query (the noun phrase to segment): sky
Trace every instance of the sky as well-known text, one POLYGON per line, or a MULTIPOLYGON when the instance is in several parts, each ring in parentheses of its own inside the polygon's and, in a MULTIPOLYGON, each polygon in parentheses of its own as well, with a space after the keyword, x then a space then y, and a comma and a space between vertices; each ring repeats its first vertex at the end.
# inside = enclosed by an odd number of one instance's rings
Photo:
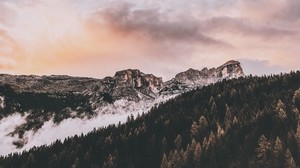
POLYGON ((300 37, 298 27, 300 27, 300 1, 292 0, 193 0, 186 1, 178 0, 130 0, 126 1, 108 0, 0 0, 0 73, 45 75, 62 74, 100 78, 107 76, 113 76, 116 71, 130 68, 136 69, 162 77, 166 80, 171 79, 177 73, 191 68, 200 69, 204 67, 216 67, 232 59, 240 61, 246 74, 261 75, 266 75, 300 69, 298 61, 300 57, 300 49, 299 45, 300 37))

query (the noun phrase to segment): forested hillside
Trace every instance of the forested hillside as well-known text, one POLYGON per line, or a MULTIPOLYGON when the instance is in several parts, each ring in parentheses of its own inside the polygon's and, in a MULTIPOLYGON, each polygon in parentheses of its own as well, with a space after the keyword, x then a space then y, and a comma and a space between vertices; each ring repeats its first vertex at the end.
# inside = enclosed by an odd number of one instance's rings
POLYGON ((111 168, 120 167, 125 168, 134 167, 139 168, 146 167, 153 168, 157 167, 168 168, 184 167, 188 168, 197 167, 262 167, 295 168, 300 166, 300 122, 299 118, 300 104, 300 71, 287 74, 264 77, 248 77, 230 80, 226 80, 188 92, 154 108, 149 113, 139 115, 136 119, 129 117, 127 123, 114 125, 104 128, 96 129, 87 135, 68 138, 63 142, 57 141, 50 146, 42 146, 20 154, 14 154, 0 158, 0 167, 18 168, 25 167, 54 167, 111 168))

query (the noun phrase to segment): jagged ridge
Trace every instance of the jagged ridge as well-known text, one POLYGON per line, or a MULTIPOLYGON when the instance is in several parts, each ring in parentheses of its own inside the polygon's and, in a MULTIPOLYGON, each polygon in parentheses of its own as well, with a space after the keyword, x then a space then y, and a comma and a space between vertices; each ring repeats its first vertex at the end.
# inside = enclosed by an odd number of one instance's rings
POLYGON ((229 79, 244 76, 244 74, 239 62, 231 60, 216 68, 198 70, 192 69, 179 73, 172 79, 164 83, 162 78, 151 74, 146 74, 136 69, 129 69, 116 72, 113 77, 106 77, 102 79, 98 79, 66 76, 67 75, 37 76, 32 75, 28 76, 22 75, 16 76, 4 74, 0 75, 0 119, 14 113, 26 114, 26 122, 20 125, 17 125, 14 131, 8 134, 13 137, 18 136, 14 144, 20 148, 27 142, 24 136, 25 132, 32 129, 36 131, 41 128, 46 121, 53 120, 56 124, 67 118, 78 118, 91 117, 96 115, 117 114, 132 112, 146 112, 157 103, 167 100, 184 92, 225 79, 229 79))

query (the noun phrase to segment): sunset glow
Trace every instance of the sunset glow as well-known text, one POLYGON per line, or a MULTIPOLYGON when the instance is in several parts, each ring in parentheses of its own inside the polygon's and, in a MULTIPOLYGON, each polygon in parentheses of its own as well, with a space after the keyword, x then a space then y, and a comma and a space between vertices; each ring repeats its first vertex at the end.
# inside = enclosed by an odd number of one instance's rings
POLYGON ((151 72, 168 79, 181 70, 185 70, 191 67, 200 69, 204 66, 216 66, 230 59, 240 60, 244 65, 246 73, 261 74, 268 74, 300 69, 298 64, 300 49, 298 45, 299 39, 300 14, 296 10, 300 7, 300 3, 293 1, 273 1, 269 0, 257 1, 234 1, 230 0, 220 1, 214 0, 188 1, 138 1, 132 0, 128 1, 60 0, 16 0, 12 1, 2 0, 0 4, 0 67, 1 73, 25 74, 65 74, 77 76, 88 76, 100 78, 109 75, 113 75, 115 71, 130 68, 137 68, 145 72, 151 72))

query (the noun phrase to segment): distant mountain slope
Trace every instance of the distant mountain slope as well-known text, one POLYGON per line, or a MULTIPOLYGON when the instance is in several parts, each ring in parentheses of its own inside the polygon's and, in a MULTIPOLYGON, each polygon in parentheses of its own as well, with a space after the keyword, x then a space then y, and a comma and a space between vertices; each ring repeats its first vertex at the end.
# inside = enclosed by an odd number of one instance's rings
MULTIPOLYGON (((207 71, 201 71, 193 70, 195 73, 189 71, 180 73, 173 79, 167 82, 163 82, 161 77, 157 77, 151 74, 146 74, 136 69, 129 69, 116 72, 114 76, 101 79, 51 75, 53 76, 27 76, 23 75, 17 76, 4 74, 0 75, 0 125, 3 129, 3 133, 0 136, 0 147, 14 144, 15 147, 9 147, 13 151, 20 151, 28 142, 32 145, 26 146, 26 150, 36 144, 31 144, 38 131, 47 130, 50 125, 57 128, 60 124, 68 122, 67 119, 80 119, 86 123, 91 119, 98 120, 109 117, 111 119, 107 123, 103 121, 89 127, 97 127, 115 123, 126 120, 126 115, 148 112, 154 105, 169 99, 187 91, 225 79, 229 79, 244 76, 240 63, 236 61, 230 61, 217 68, 213 68, 207 71), (1 120, 9 123, 9 125, 1 125, 1 120), (9 122, 10 120, 17 120, 17 122, 9 122)), ((49 137, 47 143, 56 140, 49 137)), ((7 150, 3 150, 0 154, 7 154, 7 150)), ((79 134, 84 130, 78 129, 76 133, 79 134)), ((61 135, 58 137, 54 136, 53 138, 65 138, 61 135)), ((46 143, 41 140, 38 143, 46 143)), ((67 134, 65 137, 71 135, 67 134)), ((41 139, 39 137, 34 139, 41 139)))
POLYGON ((219 82, 183 94, 169 101, 154 108, 147 114, 137 117, 137 119, 129 118, 127 123, 120 125, 112 125, 92 132, 85 136, 76 136, 68 139, 63 142, 57 141, 49 147, 44 146, 32 149, 19 155, 15 154, 0 159, 0 164, 4 167, 105 167, 120 167, 124 168, 135 167, 160 167, 164 168, 183 167, 191 168, 196 167, 286 167, 296 167, 300 165, 300 121, 299 117, 300 103, 300 72, 292 72, 288 74, 263 77, 247 77, 219 82))

